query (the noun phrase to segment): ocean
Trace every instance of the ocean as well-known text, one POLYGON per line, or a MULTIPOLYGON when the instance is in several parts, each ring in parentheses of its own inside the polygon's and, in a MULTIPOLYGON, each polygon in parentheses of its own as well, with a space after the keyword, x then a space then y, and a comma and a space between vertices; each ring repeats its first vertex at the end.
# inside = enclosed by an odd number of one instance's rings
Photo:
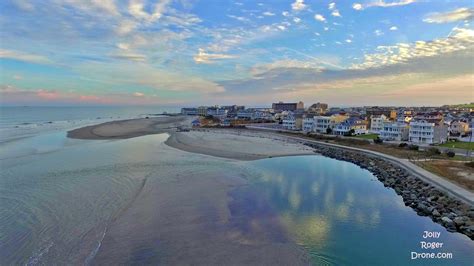
POLYGON ((266 259, 282 261, 304 252, 314 265, 471 265, 474 261, 474 241, 459 233, 450 233, 427 217, 418 216, 393 190, 386 188, 369 172, 353 164, 316 155, 273 158, 254 161, 239 161, 179 151, 164 144, 168 134, 160 134, 122 140, 76 140, 66 138, 66 131, 73 128, 105 121, 146 116, 164 112, 177 112, 171 108, 104 108, 14 107, 2 108, 1 119, 0 168, 0 265, 187 264, 258 264, 266 259), (432 252, 453 254, 450 259, 411 259, 412 253, 432 252), (433 250, 421 249, 420 241, 436 241, 444 244, 442 248, 433 250), (441 233, 438 239, 423 239, 424 231, 441 233))

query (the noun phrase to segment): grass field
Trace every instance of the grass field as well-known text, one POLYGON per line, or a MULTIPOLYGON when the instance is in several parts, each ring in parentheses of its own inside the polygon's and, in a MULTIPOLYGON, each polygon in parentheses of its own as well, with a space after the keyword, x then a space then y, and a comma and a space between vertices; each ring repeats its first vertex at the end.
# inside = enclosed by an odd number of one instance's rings
POLYGON ((355 137, 363 139, 375 139, 379 136, 376 134, 366 134, 362 135, 359 135, 355 136, 355 137))
POLYGON ((459 141, 455 142, 449 142, 442 144, 438 145, 442 147, 452 148, 467 149, 474 150, 474 143, 472 142, 462 142, 459 141))

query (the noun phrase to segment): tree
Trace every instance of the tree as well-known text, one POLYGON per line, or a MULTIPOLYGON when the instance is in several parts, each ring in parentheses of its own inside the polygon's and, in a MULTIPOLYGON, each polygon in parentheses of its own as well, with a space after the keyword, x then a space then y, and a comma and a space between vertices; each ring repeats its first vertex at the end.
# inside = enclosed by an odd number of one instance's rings
POLYGON ((455 156, 455 152, 451 150, 447 150, 449 151, 446 151, 446 156, 451 158, 455 156))
POLYGON ((328 126, 326 129, 326 134, 332 134, 332 129, 328 126))

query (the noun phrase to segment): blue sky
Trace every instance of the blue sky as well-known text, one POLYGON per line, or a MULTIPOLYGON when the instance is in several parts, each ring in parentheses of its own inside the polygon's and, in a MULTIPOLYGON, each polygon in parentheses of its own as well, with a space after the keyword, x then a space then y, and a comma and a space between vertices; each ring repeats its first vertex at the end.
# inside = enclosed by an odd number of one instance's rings
POLYGON ((267 105, 278 100, 314 102, 323 101, 335 105, 434 105, 474 101, 473 28, 474 7, 472 1, 382 0, 325 1, 319 0, 260 1, 128 0, 50 0, 40 1, 9 0, 0 2, 0 99, 3 104, 39 105, 158 104, 176 105, 227 104, 267 105))

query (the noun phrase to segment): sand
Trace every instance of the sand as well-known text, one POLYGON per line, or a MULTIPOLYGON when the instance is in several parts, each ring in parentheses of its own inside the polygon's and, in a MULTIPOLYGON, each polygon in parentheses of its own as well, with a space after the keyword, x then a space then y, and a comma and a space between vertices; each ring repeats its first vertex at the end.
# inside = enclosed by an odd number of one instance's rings
POLYGON ((311 149, 294 141, 287 138, 267 133, 229 129, 204 129, 192 130, 189 132, 176 132, 176 128, 179 126, 189 127, 192 118, 184 116, 175 116, 171 117, 164 117, 145 119, 138 119, 115 121, 76 129, 68 132, 68 137, 79 139, 125 139, 153 134, 166 133, 171 134, 166 144, 174 148, 189 152, 203 154, 218 157, 241 160, 253 160, 272 157, 315 154, 311 149))
POLYGON ((310 148, 293 141, 280 137, 258 132, 248 132, 236 130, 225 130, 204 130, 185 132, 178 132, 171 135, 165 143, 170 146, 179 149, 190 152, 204 154, 218 157, 242 160, 253 160, 272 157, 302 155, 315 154, 310 148))
POLYGON ((69 138, 80 139, 94 139, 98 140, 103 139, 125 139, 147 135, 164 133, 175 130, 179 126, 190 126, 191 117, 181 116, 172 116, 168 117, 160 117, 137 119, 114 121, 80 128, 69 131, 67 135, 69 138))

